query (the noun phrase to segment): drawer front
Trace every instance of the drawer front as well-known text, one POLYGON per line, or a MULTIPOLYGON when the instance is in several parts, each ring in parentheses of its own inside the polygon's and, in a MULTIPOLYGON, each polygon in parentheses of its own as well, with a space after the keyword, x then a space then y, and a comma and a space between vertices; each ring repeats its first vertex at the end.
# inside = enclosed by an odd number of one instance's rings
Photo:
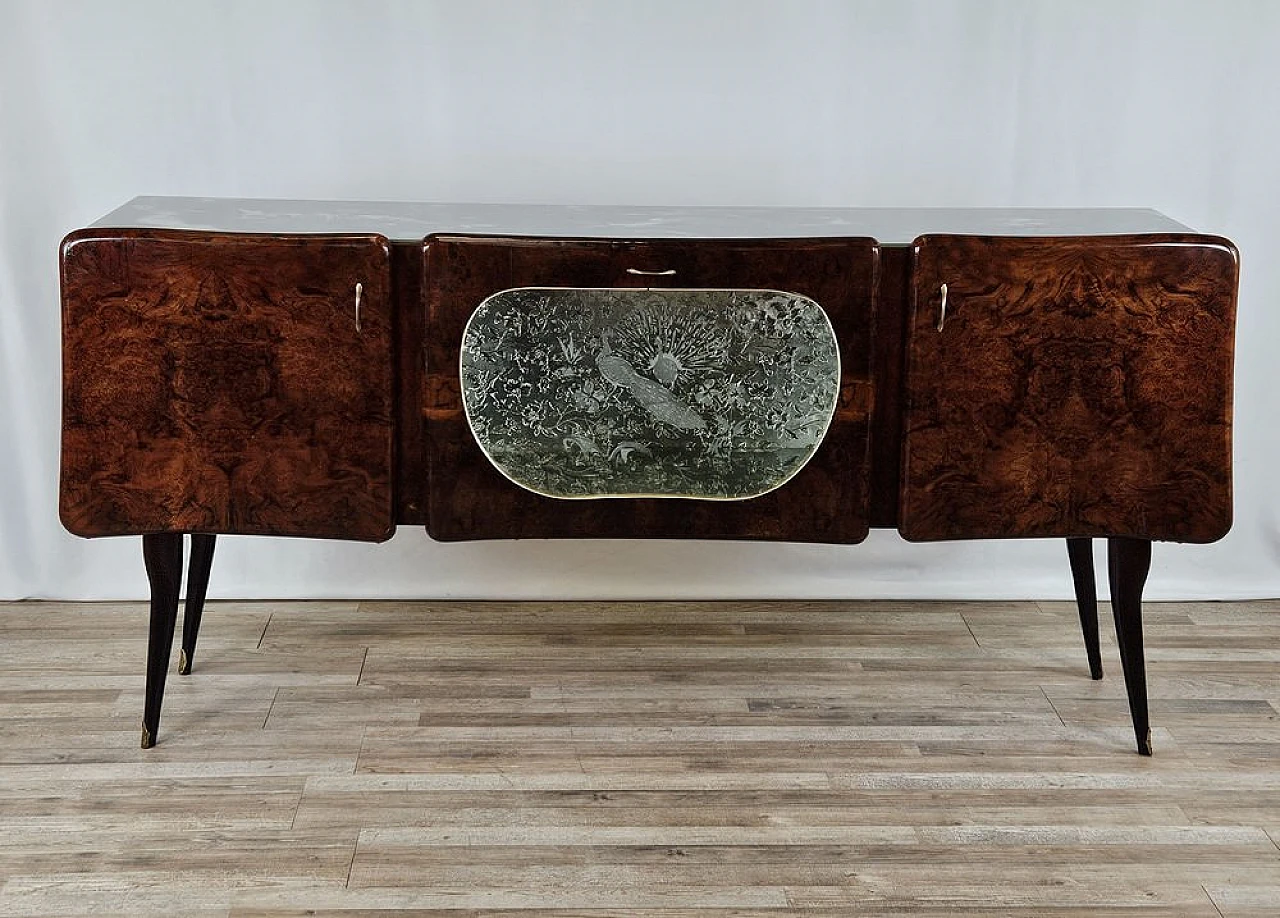
MULTIPOLYGON (((436 539, 552 537, 667 537, 767 539, 855 543, 867 535, 871 317, 877 250, 872 240, 674 241, 623 241, 444 236, 428 239, 423 256, 428 329, 423 408, 427 437, 429 532, 436 539), (619 464, 618 481, 654 480, 666 488, 673 478, 639 476, 639 464, 658 460, 652 443, 625 439, 597 455, 604 438, 593 437, 588 427, 604 414, 592 399, 618 390, 618 398, 669 439, 684 431, 708 440, 713 425, 728 423, 710 408, 717 399, 705 355, 695 354, 697 334, 650 327, 626 311, 630 296, 608 296, 610 290, 645 288, 671 291, 662 301, 665 317, 692 306, 723 310, 707 328, 719 328, 738 320, 706 290, 765 290, 794 296, 777 298, 780 304, 806 298, 822 306, 838 341, 840 372, 834 417, 812 458, 775 490, 738 500, 680 499, 618 495, 576 500, 540 495, 508 479, 486 456, 467 421, 459 369, 464 331, 476 310, 489 296, 523 288, 584 291, 582 303, 610 300, 625 316, 619 337, 639 330, 646 360, 620 352, 603 336, 574 336, 567 348, 599 350, 577 355, 572 362, 589 380, 582 403, 557 412, 547 436, 566 445, 561 463, 594 475, 603 462, 619 464), (694 399, 700 390, 708 401, 704 419, 694 399)), ((485 353, 500 355, 505 342, 490 342, 485 353)), ((506 294, 493 302, 518 302, 521 294, 506 294)), ((494 422, 493 406, 485 406, 485 424, 494 422)))
POLYGON ((1046 536, 1122 536, 1190 542, 1209 542, 1224 536, 1231 523, 1231 397, 1238 256, 1229 242, 1216 237, 1187 235, 1060 238, 922 237, 914 244, 913 299, 909 331, 900 518, 902 535, 909 540, 1046 536))
POLYGON ((60 508, 64 525, 77 535, 96 536, 178 531, 323 537, 379 541, 393 532, 391 472, 393 447, 389 245, 381 236, 255 236, 173 231, 84 230, 67 238, 62 251, 64 396, 60 508))

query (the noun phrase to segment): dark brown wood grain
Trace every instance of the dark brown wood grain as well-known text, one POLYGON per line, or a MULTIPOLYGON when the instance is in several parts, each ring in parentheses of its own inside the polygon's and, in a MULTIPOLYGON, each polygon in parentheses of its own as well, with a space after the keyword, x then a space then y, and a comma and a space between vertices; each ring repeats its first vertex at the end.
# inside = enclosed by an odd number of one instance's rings
POLYGON ((422 396, 427 442, 430 535, 441 540, 546 537, 662 537, 768 539, 827 542, 858 542, 868 531, 869 427, 871 409, 872 299, 878 246, 870 239, 611 241, 445 236, 429 238, 425 247, 424 292, 427 310, 427 369, 422 396), (839 340, 842 364, 841 392, 834 421, 814 458, 787 485, 758 498, 732 502, 649 499, 559 500, 538 496, 511 483, 488 462, 469 431, 464 415, 458 374, 460 342, 467 318, 486 297, 505 289, 523 286, 753 288, 779 289, 811 297, 827 311, 839 340), (628 275, 627 270, 675 271, 670 277, 628 275))
POLYGON ((81 230, 65 239, 62 251, 63 339, 63 426, 60 507, 63 524, 75 534, 93 536, 192 531, 383 540, 393 532, 391 467, 393 435, 389 249, 382 236, 255 236, 160 230, 81 230), (362 284, 359 330, 355 318, 355 284, 362 284))
POLYGON ((1231 408, 1237 253, 1229 241, 1204 235, 1143 235, 1065 238, 920 237, 915 244, 912 315, 909 333, 900 529, 909 540, 1043 536, 1115 536, 1204 543, 1224 536, 1231 524, 1231 408), (945 327, 939 333, 940 286, 949 286, 945 327))
POLYGON ((875 332, 872 365, 874 400, 871 430, 870 523, 872 528, 897 528, 899 503, 905 342, 911 284, 912 251, 909 246, 880 246, 874 309, 875 332))
POLYGON ((425 525, 427 521, 427 505, 425 435, 421 406, 425 353, 425 311, 423 307, 422 278, 423 261, 421 243, 395 243, 391 247, 392 289, 395 320, 395 357, 396 433, 395 440, 396 524, 425 525))
POLYGON ((862 239, 605 241, 450 236, 391 247, 380 237, 254 236, 156 230, 85 230, 68 237, 64 252, 65 372, 62 513, 69 530, 87 535, 193 531, 381 539, 395 522, 425 523, 439 539, 521 536, 652 536, 857 541, 869 526, 899 526, 910 540, 1010 536, 1108 536, 1207 541, 1230 527, 1230 401, 1236 253, 1225 240, 1196 235, 1044 238, 922 237, 915 251, 862 239), (659 500, 556 501, 523 492, 492 469, 473 442, 462 415, 456 370, 461 328, 474 305, 501 288, 536 284, 587 286, 753 286, 782 288, 813 297, 831 313, 840 341, 844 374, 837 419, 815 460, 782 490, 742 503, 659 500), (357 275, 363 282, 362 333, 354 334, 350 287, 357 275), (936 332, 937 287, 949 283, 950 315, 943 333, 936 332), (671 278, 629 276, 625 268, 677 271, 671 278), (904 349, 912 362, 904 393, 904 349))

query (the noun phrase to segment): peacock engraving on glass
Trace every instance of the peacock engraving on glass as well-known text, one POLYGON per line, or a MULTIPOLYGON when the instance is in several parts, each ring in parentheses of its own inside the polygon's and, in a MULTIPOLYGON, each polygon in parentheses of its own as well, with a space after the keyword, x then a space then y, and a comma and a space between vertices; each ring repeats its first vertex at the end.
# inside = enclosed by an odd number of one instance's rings
POLYGON ((494 466, 514 483, 536 493, 555 498, 656 497, 734 500, 756 497, 786 484, 816 452, 835 413, 840 377, 839 349, 830 321, 818 303, 798 294, 769 290, 520 288, 499 292, 478 305, 464 330, 460 365, 463 405, 475 439, 494 466))

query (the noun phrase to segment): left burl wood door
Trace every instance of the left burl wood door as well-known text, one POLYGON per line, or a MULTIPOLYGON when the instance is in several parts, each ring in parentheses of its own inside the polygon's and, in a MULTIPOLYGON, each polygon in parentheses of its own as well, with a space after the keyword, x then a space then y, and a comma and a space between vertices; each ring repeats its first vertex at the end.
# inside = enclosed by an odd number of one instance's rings
POLYGON ((67 530, 83 536, 197 532, 384 540, 392 533, 393 415, 389 243, 381 236, 266 236, 173 231, 91 229, 75 232, 64 241, 61 260, 63 319, 63 420, 59 513, 67 530))
POLYGON ((936 235, 919 238, 914 246, 912 311, 909 330, 900 529, 912 541, 965 538, 1118 536, 1203 543, 1222 537, 1231 525, 1231 408, 1237 254, 1231 243, 1218 237, 1185 234, 1050 238, 1012 238, 936 235))

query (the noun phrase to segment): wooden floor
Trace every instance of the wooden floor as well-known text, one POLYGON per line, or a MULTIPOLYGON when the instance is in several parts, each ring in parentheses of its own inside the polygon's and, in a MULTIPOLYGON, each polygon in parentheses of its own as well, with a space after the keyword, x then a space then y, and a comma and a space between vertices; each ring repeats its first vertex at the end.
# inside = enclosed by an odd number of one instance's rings
POLYGON ((1280 916, 1280 603, 1149 605, 1146 614, 1155 758, 1136 756, 1113 639, 1104 638, 1105 681, 1090 682, 1073 605, 1046 603, 714 603, 614 604, 245 603, 210 603, 193 675, 171 675, 158 747, 138 749, 146 612, 142 604, 0 604, 0 915, 215 915, 694 916, 869 915, 1280 916))

